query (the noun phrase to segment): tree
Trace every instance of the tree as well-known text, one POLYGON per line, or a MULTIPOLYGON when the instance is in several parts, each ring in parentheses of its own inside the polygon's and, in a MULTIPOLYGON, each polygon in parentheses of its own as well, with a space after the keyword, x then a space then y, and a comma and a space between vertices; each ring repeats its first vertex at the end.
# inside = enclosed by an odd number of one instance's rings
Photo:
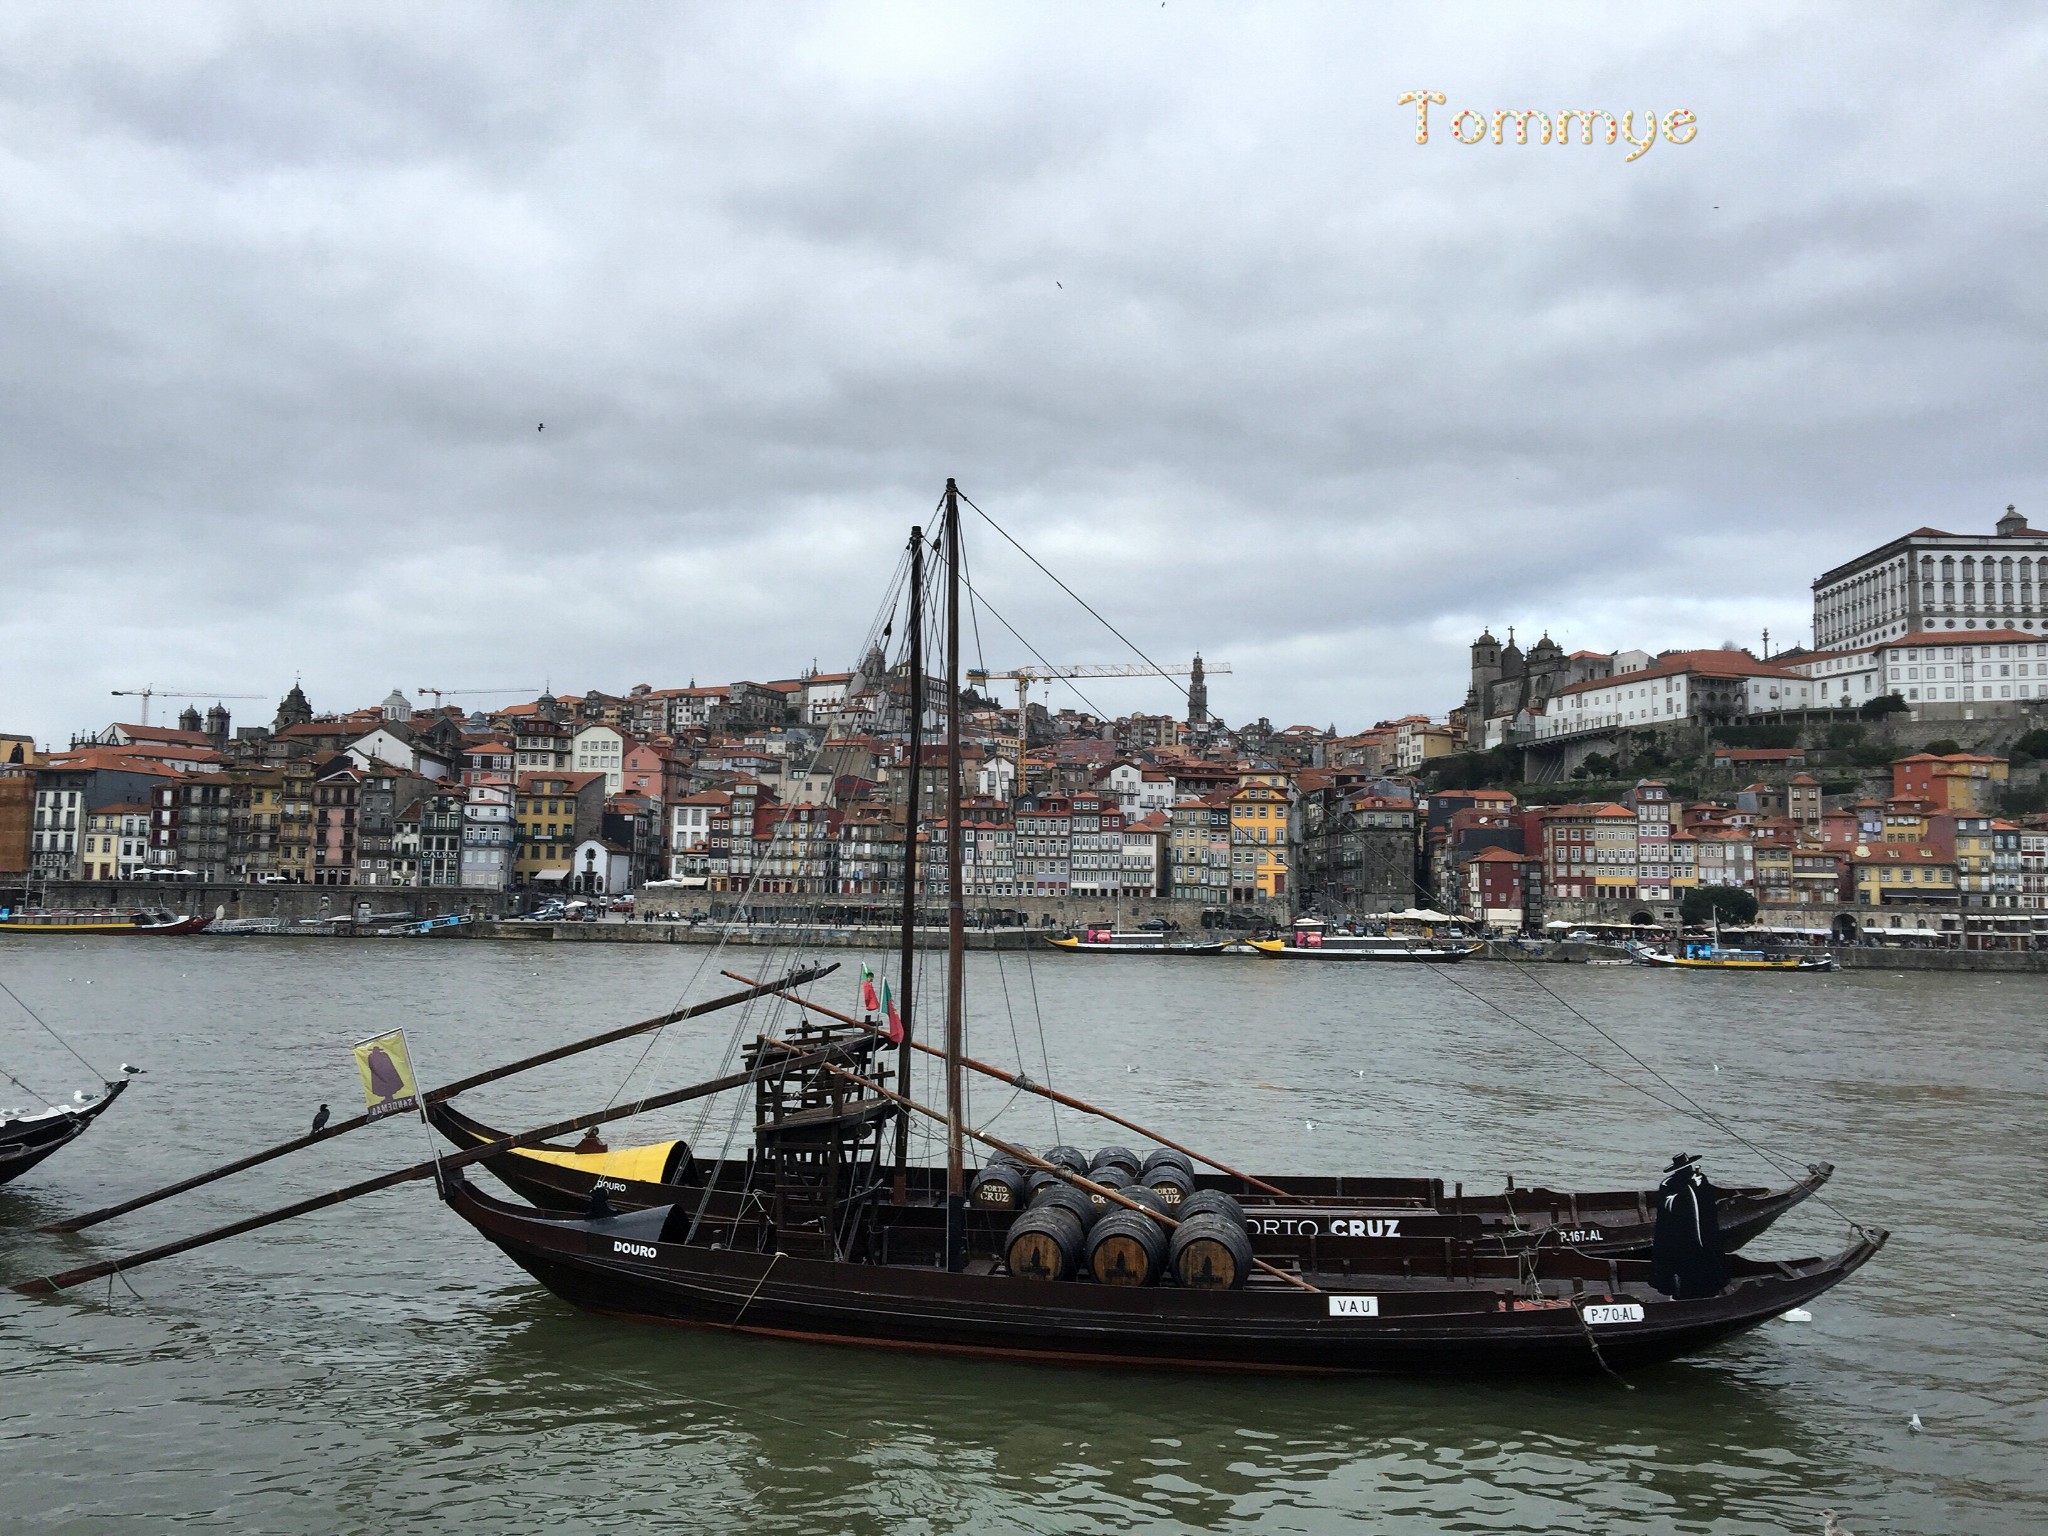
POLYGON ((1739 888, 1722 885, 1708 885, 1694 888, 1686 893, 1681 906, 1682 920, 1689 924, 1702 924, 1712 921, 1717 911, 1725 922, 1735 925, 1747 924, 1755 918, 1759 909, 1758 899, 1752 894, 1739 888))
POLYGON ((1859 714, 1866 719, 1877 719, 1888 715, 1907 712, 1909 707, 1903 696, 1896 692, 1875 696, 1860 707, 1859 714))
POLYGON ((1615 758, 1596 752, 1589 754, 1579 766, 1573 770, 1572 777, 1578 779, 1606 779, 1615 777, 1620 770, 1615 758))
POLYGON ((2048 757, 2048 728, 2037 728, 2021 736, 2015 743, 2010 753, 2015 761, 2026 761, 2048 757))
POLYGON ((1960 754, 1963 749, 1955 739, 1943 738, 1925 744, 1921 750, 1926 753, 1937 756, 1947 756, 1960 754))

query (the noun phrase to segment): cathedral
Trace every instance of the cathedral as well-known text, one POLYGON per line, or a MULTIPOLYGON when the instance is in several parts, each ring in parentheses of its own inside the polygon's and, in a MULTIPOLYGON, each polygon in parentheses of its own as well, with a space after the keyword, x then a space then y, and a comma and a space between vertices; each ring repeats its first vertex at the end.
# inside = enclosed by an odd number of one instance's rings
MULTIPOLYGON (((1503 718, 1511 725, 1526 713, 1533 716, 1561 686, 1607 673, 1588 664, 1612 660, 1584 652, 1568 655, 1546 633, 1525 653, 1516 645, 1511 627, 1504 647, 1489 631, 1482 633, 1471 645, 1471 685, 1459 715, 1465 751, 1484 750, 1488 745, 1488 721, 1503 718)), ((1507 739, 1505 727, 1495 740, 1507 739)))

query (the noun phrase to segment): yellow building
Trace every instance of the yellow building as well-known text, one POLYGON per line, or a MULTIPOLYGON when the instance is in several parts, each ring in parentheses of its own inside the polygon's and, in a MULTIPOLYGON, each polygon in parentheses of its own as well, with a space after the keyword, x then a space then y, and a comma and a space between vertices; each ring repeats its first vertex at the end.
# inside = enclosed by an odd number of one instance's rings
POLYGON ((1289 893, 1289 822, 1290 800, 1285 774, 1259 773, 1245 776, 1231 798, 1231 901, 1285 900, 1289 893))
POLYGON ((39 765, 43 760, 38 753, 33 738, 29 736, 10 732, 0 732, 0 766, 10 765, 32 767, 39 765))
POLYGON ((274 872, 295 883, 310 882, 312 862, 314 785, 315 768, 311 759, 288 760, 283 769, 278 806, 278 828, 274 872))
POLYGON ((605 775, 601 772, 527 773, 519 779, 514 804, 514 878, 522 885, 540 880, 565 882, 571 870, 576 843, 600 830, 605 775))
POLYGON ((87 813, 79 855, 80 878, 88 880, 117 880, 127 878, 147 862, 149 808, 140 804, 119 804, 94 808, 87 813))
POLYGON ((1889 839, 1881 842, 1858 844, 1850 854, 1857 906, 1952 905, 1956 896, 1956 868, 1951 858, 1935 844, 1889 839))

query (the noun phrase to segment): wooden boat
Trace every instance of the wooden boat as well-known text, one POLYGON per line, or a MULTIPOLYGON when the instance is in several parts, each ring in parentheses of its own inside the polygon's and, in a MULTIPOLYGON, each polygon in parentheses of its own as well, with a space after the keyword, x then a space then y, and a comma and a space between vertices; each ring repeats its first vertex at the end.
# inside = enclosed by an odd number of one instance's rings
POLYGON ((205 931, 212 919, 205 916, 182 916, 164 911, 104 912, 43 912, 31 911, 0 914, 0 933, 79 934, 85 933, 160 936, 190 935, 205 931))
POLYGON ((695 1222, 688 1206, 662 1206, 600 1218, 548 1215, 485 1195, 457 1175, 441 1186, 448 1207, 550 1290, 593 1312, 790 1339, 1044 1361, 1286 1373, 1558 1374, 1627 1369, 1683 1356, 1813 1300, 1869 1261, 1886 1239, 1875 1231, 1833 1257, 1773 1263, 1729 1258, 1730 1282, 1714 1297, 1672 1300, 1649 1284, 1649 1263, 1557 1251, 1489 1256, 1436 1243, 1399 1273, 1346 1270, 1339 1260, 1231 1289, 1024 1278, 1008 1272, 970 1236, 970 1257, 948 1264, 942 1233, 920 1245, 886 1240, 902 1229, 862 1223, 845 1251, 814 1255, 790 1249, 786 1235, 764 1219, 695 1222))
POLYGON ((1355 962, 1371 961, 1441 963, 1457 963, 1479 950, 1483 946, 1432 937, 1391 934, 1358 934, 1329 931, 1319 920, 1297 920, 1286 937, 1251 941, 1262 954, 1276 958, 1355 962))
POLYGON ((10 1112, 0 1123, 0 1184, 8 1183, 83 1134, 95 1120, 109 1108, 128 1086, 126 1078, 107 1082, 104 1093, 86 1104, 54 1106, 33 1114, 10 1112))
POLYGON ((1674 950, 1661 950, 1645 945, 1632 946, 1631 954, 1636 963, 1655 968, 1712 970, 1791 972, 1828 972, 1837 969, 1833 955, 1807 956, 1786 956, 1759 950, 1724 947, 1716 941, 1681 941, 1674 950))
MULTIPOLYGON (((1415 1204, 1369 1228, 1376 1189, 1320 1188, 1344 1212, 1306 1200, 1292 1217, 1259 1217, 1199 1188, 1172 1207, 1107 1148, 1085 1164, 1098 1178, 965 1126, 960 710, 946 710, 948 930, 943 1112, 910 1097, 918 839, 906 838, 899 1026, 816 1027, 810 1003, 797 1026, 753 1039, 739 1083, 754 1089, 754 1145, 743 1159, 725 1152, 690 1185, 692 1161, 671 1142, 578 1166, 576 1148, 534 1147, 546 1155, 506 1165, 536 1189, 558 1190, 571 1172, 589 1176, 589 1203, 581 1214, 546 1213, 484 1195, 459 1174, 460 1163, 491 1157, 481 1146, 465 1151, 437 1187, 451 1210, 552 1291, 590 1311, 806 1340, 1045 1360, 1293 1372, 1544 1373, 1626 1368, 1683 1355, 1808 1302, 1855 1272, 1883 1246, 1885 1233, 1864 1231, 1839 1255, 1787 1261, 1726 1260, 1727 1280, 1713 1294, 1678 1298, 1656 1288, 1648 1261, 1557 1247, 1410 1235, 1397 1224, 1445 1214, 1415 1204), (1013 1179, 1011 1200, 985 1210, 969 1200, 968 1139, 1035 1171, 1041 1195, 1020 1210, 1029 1185, 1013 1179), (945 1168, 912 1174, 906 1147, 913 1113, 945 1124, 945 1168), (677 1177, 687 1198, 620 1210, 624 1195, 677 1177)), ((922 762, 924 533, 914 529, 908 550, 910 762, 922 762)), ((948 698, 959 688, 959 495, 947 482, 944 523, 948 698)), ((904 826, 919 826, 919 775, 908 776, 904 826)))
POLYGON ((1222 953, 1229 940, 1209 941, 1179 937, 1167 932, 1143 931, 1117 931, 1107 928, 1087 928, 1080 933, 1046 937, 1046 942, 1054 948, 1070 952, 1130 954, 1214 955, 1222 953))
MULTIPOLYGON (((1606 1257, 1647 1257, 1654 1225, 1655 1190, 1558 1192, 1538 1185, 1482 1196, 1428 1177, 1259 1175, 1259 1184, 1284 1188, 1290 1198, 1272 1196, 1246 1179, 1198 1172, 1192 1189, 1224 1192, 1240 1202, 1249 1220, 1255 1253, 1270 1257, 1340 1240, 1348 1254, 1363 1242, 1397 1261, 1411 1241, 1476 1243, 1496 1253, 1562 1247, 1606 1257)), ((482 1165, 518 1195, 547 1213, 580 1214, 600 1190, 613 1209, 626 1210, 692 1204, 710 1194, 713 1209, 726 1210, 768 1193, 754 1160, 698 1163, 685 1141, 671 1140, 598 1152, 555 1146, 513 1149, 485 1157, 482 1165)), ((1746 1186, 1720 1189, 1717 1211, 1724 1246, 1731 1252, 1742 1248, 1829 1181, 1834 1165, 1822 1162, 1785 1188, 1746 1186)), ((428 1104, 428 1120, 461 1151, 504 1142, 510 1133, 473 1119, 445 1100, 428 1104)), ((915 1201, 929 1206, 943 1194, 933 1169, 907 1169, 906 1190, 915 1201)))

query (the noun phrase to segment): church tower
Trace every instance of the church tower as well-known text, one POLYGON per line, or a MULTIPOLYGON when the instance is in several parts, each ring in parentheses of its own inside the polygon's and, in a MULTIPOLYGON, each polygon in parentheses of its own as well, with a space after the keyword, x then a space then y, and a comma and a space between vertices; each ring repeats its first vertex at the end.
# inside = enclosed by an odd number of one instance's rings
POLYGON ((1187 723, 1192 727, 1204 725, 1209 719, 1206 684, 1201 656, 1198 654, 1194 657, 1187 690, 1187 723))
POLYGON ((296 680, 290 691, 280 703, 273 726, 273 733, 279 733, 292 726, 309 723, 313 717, 313 708, 296 680))

